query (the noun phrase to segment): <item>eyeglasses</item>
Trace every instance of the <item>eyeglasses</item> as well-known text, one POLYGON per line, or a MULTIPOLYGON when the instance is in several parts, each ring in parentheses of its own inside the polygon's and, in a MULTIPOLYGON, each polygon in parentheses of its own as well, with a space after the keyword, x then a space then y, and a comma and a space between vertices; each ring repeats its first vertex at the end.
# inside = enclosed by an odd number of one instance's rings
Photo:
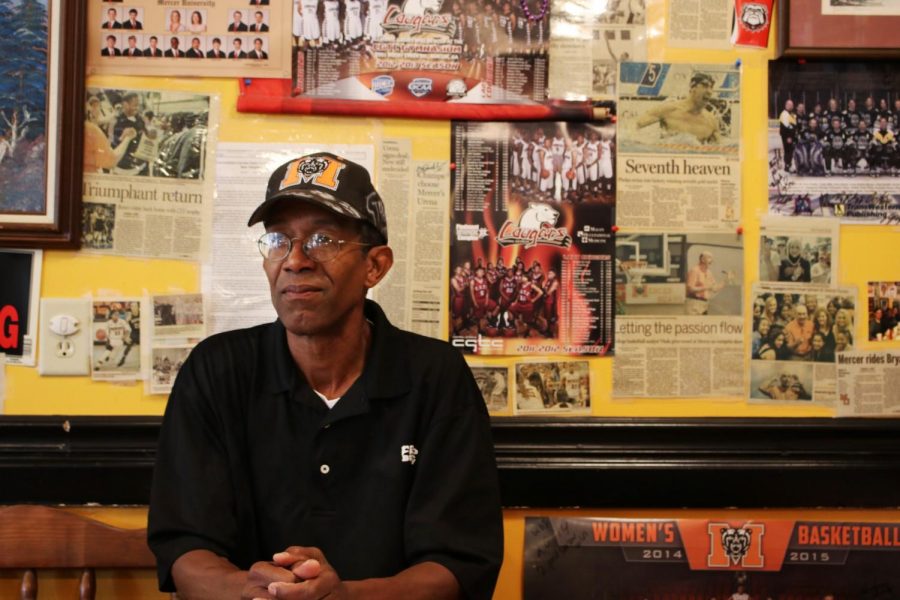
MULTIPOLYGON (((317 232, 304 239, 300 247, 308 258, 318 263, 324 263, 333 260, 339 255, 341 248, 344 244, 351 244, 361 246, 372 246, 367 243, 343 240, 336 240, 323 233, 317 232)), ((295 241, 299 241, 304 238, 290 238, 286 234, 278 232, 267 232, 258 239, 258 249, 265 260, 278 262, 286 259, 292 250, 295 241)))

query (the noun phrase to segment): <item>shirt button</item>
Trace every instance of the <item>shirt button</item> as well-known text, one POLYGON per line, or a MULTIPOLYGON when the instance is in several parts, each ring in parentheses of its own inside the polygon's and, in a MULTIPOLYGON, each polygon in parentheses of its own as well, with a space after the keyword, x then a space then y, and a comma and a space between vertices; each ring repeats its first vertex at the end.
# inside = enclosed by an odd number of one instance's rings
POLYGON ((319 469, 321 474, 326 475, 330 472, 330 466, 326 464, 322 464, 319 469))

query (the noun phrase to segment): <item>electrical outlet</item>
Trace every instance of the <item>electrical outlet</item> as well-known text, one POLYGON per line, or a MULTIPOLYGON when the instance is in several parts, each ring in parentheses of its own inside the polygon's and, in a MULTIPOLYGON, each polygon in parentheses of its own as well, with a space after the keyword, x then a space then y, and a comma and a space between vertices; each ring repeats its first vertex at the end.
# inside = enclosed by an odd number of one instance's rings
POLYGON ((42 375, 90 375, 91 337, 91 301, 86 298, 42 298, 40 311, 38 371, 42 375))

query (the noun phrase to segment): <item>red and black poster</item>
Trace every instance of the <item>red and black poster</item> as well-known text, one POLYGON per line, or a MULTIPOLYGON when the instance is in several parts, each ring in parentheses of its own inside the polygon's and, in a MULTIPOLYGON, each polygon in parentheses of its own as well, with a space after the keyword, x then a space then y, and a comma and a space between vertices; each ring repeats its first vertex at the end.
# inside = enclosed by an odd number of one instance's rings
POLYGON ((33 250, 0 250, 0 272, 2 279, 0 286, 0 354, 6 354, 8 364, 34 365, 34 343, 37 333, 36 328, 37 320, 42 252, 33 250))
POLYGON ((452 128, 452 185, 450 283, 450 343, 467 353, 500 355, 605 355, 613 352, 613 226, 615 198, 615 126, 583 123, 488 123, 456 122, 452 128))
POLYGON ((531 600, 554 598, 605 600, 830 600, 889 600, 900 598, 900 522, 856 522, 774 519, 611 519, 534 517, 526 519, 524 599, 531 600))

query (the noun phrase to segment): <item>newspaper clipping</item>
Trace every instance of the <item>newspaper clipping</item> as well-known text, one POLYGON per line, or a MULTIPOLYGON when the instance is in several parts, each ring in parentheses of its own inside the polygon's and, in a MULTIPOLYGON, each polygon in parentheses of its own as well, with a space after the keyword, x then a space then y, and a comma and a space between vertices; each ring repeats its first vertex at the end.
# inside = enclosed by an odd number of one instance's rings
POLYGON ((590 413, 590 372, 588 360, 571 360, 562 362, 523 362, 515 365, 515 414, 590 413))
POLYGON ((669 517, 648 519, 633 518, 623 519, 533 516, 525 519, 523 600, 562 598, 569 600, 704 600, 711 599, 734 600, 886 600, 896 598, 900 583, 900 522, 885 517, 880 521, 824 520, 816 511, 795 511, 777 516, 720 511, 718 516, 702 518, 669 517))
POLYGON ((151 296, 150 303, 154 309, 150 323, 150 334, 145 345, 149 345, 150 355, 147 359, 151 367, 151 373, 147 380, 147 391, 151 394, 168 394, 181 366, 193 347, 205 336, 206 320, 202 294, 169 294, 151 296))
POLYGON ((454 123, 451 152, 456 166, 451 176, 450 343, 467 353, 507 355, 563 354, 604 355, 612 352, 613 336, 612 311, 612 216, 615 194, 612 154, 615 148, 615 126, 578 123, 454 123))
POLYGON ((831 287, 836 284, 837 264, 839 237, 839 223, 832 219, 811 218, 800 220, 768 216, 761 220, 759 281, 774 285, 782 284, 785 288, 797 285, 817 285, 825 287, 831 287))
POLYGON ((678 48, 719 49, 731 49, 732 24, 734 12, 734 3, 730 0, 671 0, 668 4, 668 35, 667 42, 669 47, 678 48))
POLYGON ((900 100, 895 99, 900 88, 900 71, 894 62, 818 62, 776 61, 769 64, 769 212, 787 216, 809 216, 836 217, 852 223, 900 224, 900 151, 897 138, 900 134, 900 100))
POLYGON ((900 282, 893 281, 891 282, 870 282, 867 287, 868 291, 867 297, 868 301, 868 340, 874 342, 900 342, 900 297, 897 292, 900 288, 900 282))
POLYGON ((716 397, 741 396, 744 390, 742 297, 743 267, 743 239, 736 234, 684 233, 660 233, 624 234, 620 232, 616 238, 616 330, 617 352, 613 367, 613 393, 615 397, 716 397))
POLYGON ((372 296, 384 309, 391 322, 400 327, 427 336, 442 339, 441 319, 446 310, 446 299, 443 293, 443 274, 449 255, 446 228, 448 209, 446 200, 450 177, 450 167, 448 161, 412 161, 412 139, 384 139, 379 154, 378 189, 385 203, 391 245, 395 249, 393 266, 387 276, 372 292, 372 296))
POLYGON ((650 230, 701 228, 711 230, 735 230, 740 217, 740 74, 734 65, 667 64, 663 63, 621 63, 619 74, 619 123, 617 224, 624 228, 650 230))
POLYGON ((837 353, 855 348, 856 289, 850 288, 837 288, 826 290, 809 285, 797 286, 790 293, 778 285, 758 284, 753 287, 753 323, 750 376, 751 382, 750 395, 751 401, 812 403, 833 407, 837 399, 835 358, 837 353))
POLYGON ((900 350, 892 351, 856 351, 838 352, 837 357, 837 370, 839 397, 840 401, 837 405, 837 416, 877 416, 886 415, 895 416, 900 415, 900 350))
POLYGON ((213 165, 218 114, 218 97, 174 92, 100 88, 88 88, 86 100, 83 197, 82 249, 100 253, 146 257, 202 260, 207 252, 210 233, 214 190, 213 165))
POLYGON ((478 363, 468 363, 490 414, 504 413, 509 410, 509 399, 511 388, 509 384, 509 370, 508 366, 489 365, 478 363))
POLYGON ((88 39, 86 56, 88 73, 142 75, 229 77, 266 77, 285 78, 291 76, 290 45, 288 31, 291 11, 290 2, 262 0, 233 2, 227 3, 215 0, 130 0, 126 1, 88 2, 88 39))
POLYGON ((600 3, 589 0, 577 0, 569 2, 552 4, 551 12, 550 64, 548 94, 551 99, 580 100, 592 99, 612 100, 616 98, 616 84, 618 63, 629 61, 645 61, 647 56, 645 0, 624 0, 606 3, 600 3))
POLYGON ((140 298, 119 297, 108 299, 95 299, 92 303, 92 319, 93 341, 92 363, 93 367, 92 378, 98 381, 136 381, 142 379, 141 350, 141 305, 140 298))

